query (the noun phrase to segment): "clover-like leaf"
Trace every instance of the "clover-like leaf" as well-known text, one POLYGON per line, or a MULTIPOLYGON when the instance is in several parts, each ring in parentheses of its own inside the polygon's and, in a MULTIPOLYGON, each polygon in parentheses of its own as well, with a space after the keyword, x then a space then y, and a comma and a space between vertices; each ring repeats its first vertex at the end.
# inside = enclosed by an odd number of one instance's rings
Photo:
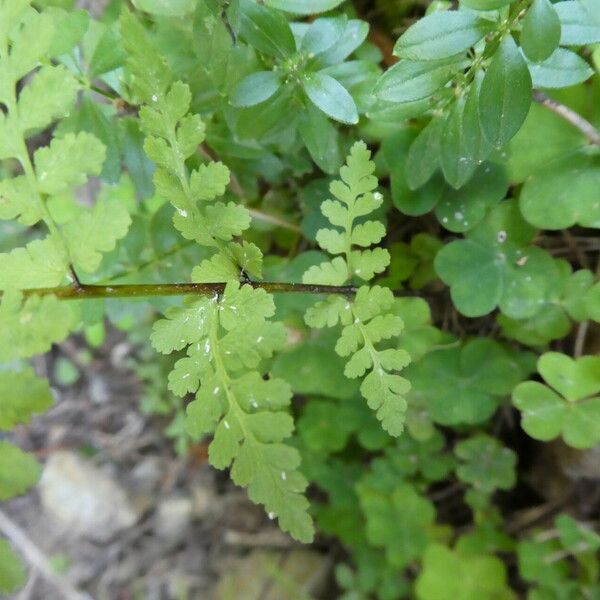
POLYGON ((435 542, 427 547, 423 556, 423 569, 417 579, 416 586, 416 597, 420 600, 437 600, 441 598, 453 598, 457 600, 479 600, 483 598, 494 598, 500 600, 510 600, 515 597, 508 585, 506 568, 500 559, 492 555, 469 554, 448 548, 435 542))
POLYGON ((412 560, 418 557, 427 545, 429 538, 428 530, 435 518, 435 509, 432 503, 423 496, 412 486, 406 483, 397 481, 392 490, 380 490, 372 477, 368 476, 356 485, 361 507, 367 521, 366 530, 368 541, 375 546, 384 549, 388 561, 397 568, 403 568, 412 560))
POLYGON ((589 448, 600 442, 600 357, 585 356, 575 360, 563 354, 551 352, 541 356, 538 362, 538 370, 548 385, 530 381, 519 384, 513 392, 513 403, 521 412, 523 429, 532 437, 543 441, 547 441, 561 436, 568 445, 577 448, 589 448))
POLYGON ((548 253, 536 247, 527 246, 534 234, 533 229, 523 221, 515 202, 509 200, 496 207, 478 227, 467 234, 466 239, 452 242, 440 250, 435 259, 435 268, 442 280, 450 286, 453 302, 461 313, 470 317, 486 315, 498 306, 504 314, 514 318, 524 318, 532 316, 539 310, 545 299, 549 288, 546 273, 552 269, 552 259, 548 253))
POLYGON ((496 411, 501 397, 509 395, 515 385, 523 379, 524 374, 518 362, 498 343, 488 339, 481 338, 470 341, 462 348, 455 347, 431 351, 417 362, 407 368, 405 375, 412 385, 411 391, 407 395, 408 403, 425 403, 431 418, 442 425, 476 424, 484 422, 496 411))
POLYGON ((520 206, 524 218, 533 225, 544 229, 557 230, 567 228, 577 224, 586 227, 600 228, 600 203, 597 192, 600 187, 600 161, 592 156, 578 152, 558 159, 547 164, 531 176, 525 184, 521 193, 520 206))
POLYGON ((594 276, 590 271, 582 270, 572 273, 571 266, 564 260, 555 260, 552 268, 547 271, 548 287, 548 294, 539 311, 531 317, 524 319, 512 319, 504 315, 499 315, 497 319, 505 336, 515 339, 521 343, 534 347, 543 346, 552 340, 563 338, 571 331, 572 323, 571 319, 578 321, 582 321, 592 316, 587 305, 586 296, 591 290, 594 280, 594 276))
POLYGON ((455 448, 455 453, 461 463, 457 468, 457 476, 463 481, 472 485, 475 489, 487 494, 491 493, 497 489, 509 489, 513 487, 516 481, 515 467, 517 460, 515 452, 501 445, 496 438, 483 434, 479 434, 457 444, 455 448))

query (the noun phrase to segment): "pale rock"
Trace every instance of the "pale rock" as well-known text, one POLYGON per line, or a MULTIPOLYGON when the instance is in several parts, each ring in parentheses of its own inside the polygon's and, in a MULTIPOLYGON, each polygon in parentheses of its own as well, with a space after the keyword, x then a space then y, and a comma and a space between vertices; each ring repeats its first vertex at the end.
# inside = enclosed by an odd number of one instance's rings
POLYGON ((157 508, 155 518, 155 531, 158 536, 165 541, 171 544, 175 544, 183 540, 188 534, 193 515, 193 505, 192 501, 189 497, 177 495, 168 497, 160 501, 157 508))
POLYGON ((46 464, 38 488, 42 505, 45 511, 64 532, 74 537, 86 537, 99 542, 109 541, 119 532, 135 524, 138 516, 126 493, 115 480, 73 452, 61 451, 52 454, 46 464))

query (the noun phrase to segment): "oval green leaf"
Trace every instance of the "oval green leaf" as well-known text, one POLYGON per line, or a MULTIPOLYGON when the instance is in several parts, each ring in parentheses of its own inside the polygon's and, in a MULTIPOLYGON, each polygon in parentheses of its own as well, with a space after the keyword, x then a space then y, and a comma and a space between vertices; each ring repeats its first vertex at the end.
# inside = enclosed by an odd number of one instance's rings
POLYGON ((555 51, 548 59, 541 63, 528 65, 534 87, 548 89, 569 87, 584 82, 594 74, 593 70, 587 62, 576 53, 563 48, 557 48, 555 51))
POLYGON ((520 41, 523 50, 528 59, 535 63, 541 62, 547 59, 559 45, 561 34, 561 26, 559 18, 552 4, 547 0, 534 0, 524 19, 520 41))
POLYGON ((486 139, 493 145, 497 147, 502 147, 518 132, 528 114, 531 103, 532 83, 528 67, 511 36, 507 36, 502 42, 494 56, 481 85, 479 109, 480 119, 486 139))
POLYGON ((476 14, 466 11, 449 11, 447 12, 437 12, 423 18, 410 27, 398 40, 394 49, 394 54, 400 57, 415 60, 438 60, 450 57, 465 51, 481 40, 485 35, 493 29, 495 23, 479 18, 476 14))
POLYGON ((279 76, 271 71, 260 71, 252 74, 243 79, 233 92, 231 99, 231 105, 238 107, 250 107, 261 103, 272 97, 280 87, 281 83, 279 76))
POLYGON ((354 100, 347 90, 334 78, 321 72, 317 72, 306 76, 303 80, 303 87, 306 94, 313 104, 333 119, 346 124, 354 124, 358 123, 358 113, 354 100))

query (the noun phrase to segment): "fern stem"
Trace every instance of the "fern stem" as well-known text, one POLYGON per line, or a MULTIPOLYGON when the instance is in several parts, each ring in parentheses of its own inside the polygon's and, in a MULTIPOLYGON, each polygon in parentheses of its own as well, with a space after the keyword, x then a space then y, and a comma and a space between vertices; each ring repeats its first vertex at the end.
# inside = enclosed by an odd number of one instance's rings
MULTIPOLYGON (((174 283, 170 284, 138 284, 112 285, 90 285, 82 284, 75 286, 21 290, 25 297, 53 295, 62 300, 78 300, 95 299, 160 297, 194 295, 209 295, 220 294, 224 291, 226 283, 174 283)), ((349 285, 345 286, 318 285, 310 284, 269 282, 243 282, 257 289, 263 289, 269 293, 297 293, 320 294, 334 294, 352 296, 357 292, 358 288, 349 285)), ((405 294, 410 295, 410 291, 405 294)))

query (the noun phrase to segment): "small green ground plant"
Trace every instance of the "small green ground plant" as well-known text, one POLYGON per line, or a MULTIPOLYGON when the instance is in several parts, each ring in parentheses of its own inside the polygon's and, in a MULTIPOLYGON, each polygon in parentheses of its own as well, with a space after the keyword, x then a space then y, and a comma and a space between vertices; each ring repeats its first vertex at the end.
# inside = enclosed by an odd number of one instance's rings
MULTIPOLYGON (((511 502, 526 486, 521 450, 553 442, 584 452, 600 444, 600 359, 592 353, 600 319, 599 251, 600 199, 600 2, 596 0, 474 0, 394 3, 333 0, 111 0, 98 18, 76 8, 74 0, 0 0, 0 430, 7 432, 53 406, 51 383, 35 373, 31 359, 76 333, 94 348, 102 343, 106 327, 119 329, 139 347, 134 367, 146 389, 140 410, 173 419, 166 431, 181 455, 201 439, 209 441, 209 464, 224 471, 294 539, 309 544, 316 534, 345 550, 335 572, 340 599, 578 599, 599 597, 598 522, 565 512, 541 523, 540 530, 510 528, 511 502), (393 46, 365 20, 374 5, 401 33, 393 46), (453 518, 441 499, 457 494, 467 517, 453 518)), ((8 436, 0 438, 0 501, 23 494, 37 482, 41 465, 8 436)), ((9 540, 0 539, 0 593, 12 593, 24 584, 27 570, 9 540)))

